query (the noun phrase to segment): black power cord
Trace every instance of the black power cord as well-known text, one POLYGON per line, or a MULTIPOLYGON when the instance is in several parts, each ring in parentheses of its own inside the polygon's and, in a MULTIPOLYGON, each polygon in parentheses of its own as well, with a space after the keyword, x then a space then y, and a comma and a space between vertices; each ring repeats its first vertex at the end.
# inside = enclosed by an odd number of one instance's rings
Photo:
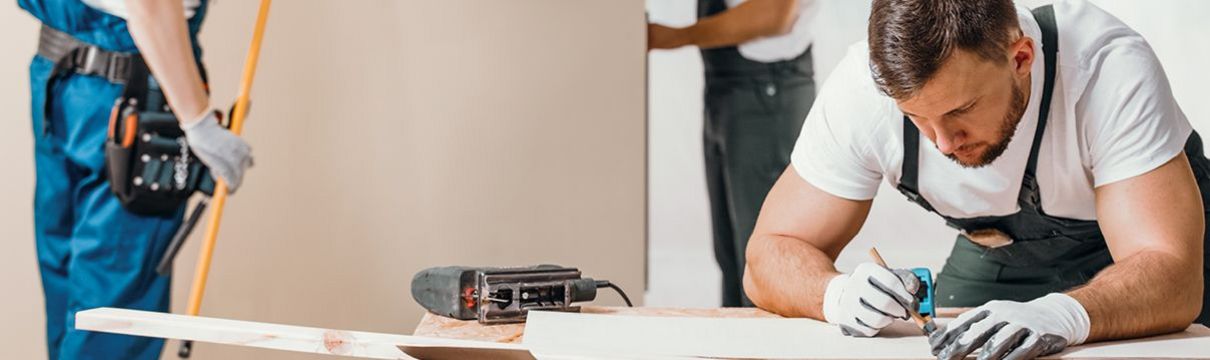
POLYGON ((631 301, 625 292, 618 286, 606 280, 596 280, 595 283, 597 288, 607 287, 612 289, 618 293, 622 298, 625 302, 628 307, 634 307, 631 301))

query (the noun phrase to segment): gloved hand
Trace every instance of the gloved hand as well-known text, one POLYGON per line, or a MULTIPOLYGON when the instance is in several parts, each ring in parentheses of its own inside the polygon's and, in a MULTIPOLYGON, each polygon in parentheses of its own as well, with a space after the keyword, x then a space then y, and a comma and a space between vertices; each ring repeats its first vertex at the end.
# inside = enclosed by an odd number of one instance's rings
POLYGON ((979 347, 983 347, 977 359, 1031 359, 1060 352, 1067 346, 1081 343, 1086 340, 1091 327, 1087 312, 1079 302, 1065 294, 1054 293, 1025 303, 1006 301, 993 301, 965 313, 929 337, 933 354, 940 359, 962 359, 979 347))
POLYGON ((838 325, 846 336, 869 337, 876 335, 879 331, 892 323, 894 319, 907 319, 911 317, 907 309, 916 307, 918 302, 915 294, 922 288, 919 280, 910 271, 901 269, 891 270, 873 263, 863 263, 858 266, 852 274, 842 274, 832 279, 825 290, 823 308, 825 320, 830 323, 838 325))
POLYGON ((210 170, 217 177, 225 181, 230 191, 234 192, 241 184, 243 173, 253 162, 250 152, 250 146, 242 139, 220 125, 217 111, 212 110, 206 112, 202 117, 191 122, 181 124, 190 148, 193 152, 210 170))

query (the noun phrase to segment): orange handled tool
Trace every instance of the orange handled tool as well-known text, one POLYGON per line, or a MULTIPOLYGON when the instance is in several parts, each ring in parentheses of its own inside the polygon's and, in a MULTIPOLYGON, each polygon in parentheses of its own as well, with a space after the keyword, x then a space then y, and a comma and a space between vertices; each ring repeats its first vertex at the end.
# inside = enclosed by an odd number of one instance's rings
MULTIPOLYGON (((193 282, 187 310, 188 315, 195 316, 199 314, 202 299, 204 294, 207 278, 228 191, 226 183, 220 179, 216 179, 215 191, 211 200, 211 212, 208 222, 205 238, 201 248, 193 282)), ((230 131, 237 135, 241 133, 243 122, 247 113, 252 85, 256 70, 265 27, 270 7, 271 0, 261 0, 251 43, 244 66, 237 100, 231 115, 230 131)), ((185 341, 177 354, 182 358, 189 358, 192 342, 185 341)))

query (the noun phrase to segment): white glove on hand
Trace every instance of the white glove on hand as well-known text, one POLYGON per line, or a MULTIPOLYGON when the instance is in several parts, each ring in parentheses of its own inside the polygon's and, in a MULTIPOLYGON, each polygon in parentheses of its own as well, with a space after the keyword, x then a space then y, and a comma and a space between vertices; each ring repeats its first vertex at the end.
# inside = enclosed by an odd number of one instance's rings
POLYGON ((907 309, 916 307, 917 301, 914 295, 920 288, 919 280, 908 270, 891 270, 873 263, 863 263, 858 266, 852 274, 842 274, 832 279, 825 290, 823 308, 824 317, 827 322, 838 325, 846 336, 871 337, 897 319, 907 320, 910 316, 907 309))
POLYGON ((978 348, 983 347, 977 359, 1031 359, 1060 352, 1067 346, 1079 344, 1086 340, 1090 330, 1090 321, 1087 312, 1080 303, 1066 294, 1054 293, 1026 303, 1008 301, 993 301, 965 313, 930 336, 933 354, 940 359, 962 359, 978 348))
POLYGON ((225 181, 232 194, 240 186, 244 171, 252 165, 251 148, 245 141, 220 125, 217 111, 212 110, 206 112, 201 118, 191 122, 181 124, 189 145, 194 154, 210 169, 211 173, 225 181))

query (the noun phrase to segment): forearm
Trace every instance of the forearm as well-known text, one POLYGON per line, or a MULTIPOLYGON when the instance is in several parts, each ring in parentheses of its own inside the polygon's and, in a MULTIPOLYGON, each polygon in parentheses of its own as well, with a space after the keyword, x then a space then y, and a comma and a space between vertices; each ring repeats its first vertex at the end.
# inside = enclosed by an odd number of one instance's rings
POLYGON ((185 122, 195 120, 209 108, 209 98, 199 72, 184 14, 182 1, 146 0, 127 0, 129 11, 128 26, 131 34, 145 61, 159 83, 169 104, 180 120, 185 122))
POLYGON ((1201 256, 1186 256, 1160 251, 1140 251, 1105 269, 1085 286, 1067 293, 1082 304, 1089 314, 1091 328, 1087 342, 1140 337, 1180 331, 1188 327, 1200 311, 1203 283, 1201 267, 1201 256))
POLYGON ((789 33, 798 16, 799 8, 799 0, 749 0, 719 14, 699 20, 696 24, 682 30, 684 45, 693 45, 703 48, 713 48, 738 45, 755 39, 789 33))
POLYGON ((829 281, 839 274, 833 265, 833 259, 823 251, 804 241, 784 236, 774 235, 759 235, 753 238, 747 249, 747 263, 744 275, 744 288, 750 299, 760 308, 787 317, 807 317, 824 321, 823 308, 824 294, 829 281))

